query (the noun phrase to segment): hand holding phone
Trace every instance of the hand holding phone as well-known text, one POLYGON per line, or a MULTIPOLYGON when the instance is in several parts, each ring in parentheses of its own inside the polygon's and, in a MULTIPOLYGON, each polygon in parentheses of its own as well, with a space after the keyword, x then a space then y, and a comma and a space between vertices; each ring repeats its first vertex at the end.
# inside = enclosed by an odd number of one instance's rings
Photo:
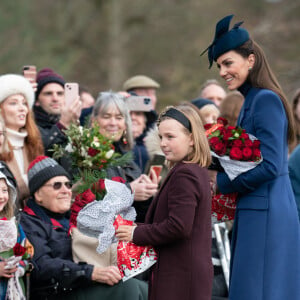
POLYGON ((153 110, 153 106, 151 98, 142 96, 133 96, 131 95, 125 99, 125 102, 130 112, 131 111, 141 111, 148 112, 152 110, 153 110))
POLYGON ((161 165, 152 165, 150 168, 149 174, 147 175, 151 178, 149 179, 152 179, 152 172, 154 172, 157 178, 158 179, 162 170, 163 166, 161 165))
POLYGON ((36 66, 32 65, 25 65, 27 66, 23 66, 22 73, 23 71, 23 76, 26 78, 32 83, 32 82, 36 82, 36 74, 37 76, 36 66))
POLYGON ((64 90, 65 88, 65 105, 67 106, 71 106, 74 101, 79 97, 79 87, 78 83, 71 83, 67 82, 69 83, 65 83, 64 90))

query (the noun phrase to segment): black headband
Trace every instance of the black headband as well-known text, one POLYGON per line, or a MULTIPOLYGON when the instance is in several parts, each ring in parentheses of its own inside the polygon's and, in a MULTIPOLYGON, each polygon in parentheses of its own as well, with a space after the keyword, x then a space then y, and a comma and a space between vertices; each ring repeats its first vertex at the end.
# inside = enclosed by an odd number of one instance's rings
POLYGON ((165 112, 162 116, 163 117, 165 117, 166 116, 174 119, 181 123, 181 124, 191 132, 191 124, 187 117, 181 112, 179 110, 172 108, 171 108, 165 112))

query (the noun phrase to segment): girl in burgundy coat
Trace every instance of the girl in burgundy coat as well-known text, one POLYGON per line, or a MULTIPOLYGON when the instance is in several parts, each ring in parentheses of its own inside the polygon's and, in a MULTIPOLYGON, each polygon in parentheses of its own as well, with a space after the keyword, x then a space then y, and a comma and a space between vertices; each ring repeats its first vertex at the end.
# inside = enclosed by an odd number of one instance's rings
POLYGON ((209 181, 207 167, 211 161, 209 147, 199 115, 192 107, 182 105, 175 108, 170 106, 159 116, 158 125, 161 142, 161 147, 170 165, 170 170, 159 191, 148 211, 145 222, 136 226, 121 226, 117 231, 117 237, 121 240, 133 241, 136 245, 153 245, 158 253, 158 261, 153 267, 149 287, 149 299, 154 300, 176 299, 211 300, 211 292, 213 271, 211 260, 211 205, 209 181))

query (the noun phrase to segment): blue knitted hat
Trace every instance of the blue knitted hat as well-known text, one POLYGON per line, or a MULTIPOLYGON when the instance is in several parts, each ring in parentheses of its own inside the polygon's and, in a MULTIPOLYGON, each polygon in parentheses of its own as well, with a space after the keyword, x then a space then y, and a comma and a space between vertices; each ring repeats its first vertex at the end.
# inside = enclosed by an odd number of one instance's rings
POLYGON ((243 21, 235 24, 232 29, 229 29, 230 22, 234 15, 230 15, 225 17, 218 22, 216 26, 216 30, 214 39, 207 49, 204 50, 201 54, 201 56, 208 51, 209 68, 211 68, 213 61, 216 61, 218 57, 227 52, 236 48, 240 46, 250 39, 249 32, 245 29, 240 27, 241 24, 243 24, 243 21))

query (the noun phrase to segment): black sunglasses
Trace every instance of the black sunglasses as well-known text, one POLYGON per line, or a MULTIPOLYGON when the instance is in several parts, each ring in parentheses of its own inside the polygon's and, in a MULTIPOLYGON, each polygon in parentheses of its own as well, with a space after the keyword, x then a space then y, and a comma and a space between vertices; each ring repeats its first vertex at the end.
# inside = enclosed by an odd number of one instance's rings
POLYGON ((63 184, 64 184, 67 189, 71 189, 72 187, 72 183, 69 181, 65 182, 55 182, 51 184, 46 184, 43 186, 51 186, 54 190, 58 190, 61 189, 63 184))

